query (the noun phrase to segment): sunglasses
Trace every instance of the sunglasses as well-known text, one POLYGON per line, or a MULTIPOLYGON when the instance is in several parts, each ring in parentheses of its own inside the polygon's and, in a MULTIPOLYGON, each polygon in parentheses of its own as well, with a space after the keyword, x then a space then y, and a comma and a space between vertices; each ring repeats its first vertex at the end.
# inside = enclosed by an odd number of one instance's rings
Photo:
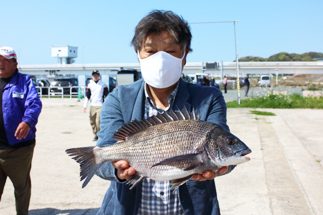
POLYGON ((93 74, 92 76, 96 77, 100 75, 97 74, 93 74))

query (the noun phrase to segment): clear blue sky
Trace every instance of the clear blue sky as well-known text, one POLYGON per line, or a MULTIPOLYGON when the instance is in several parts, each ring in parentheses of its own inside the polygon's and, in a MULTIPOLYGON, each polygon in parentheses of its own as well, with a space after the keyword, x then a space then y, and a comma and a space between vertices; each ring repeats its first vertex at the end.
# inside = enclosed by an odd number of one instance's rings
MULTIPOLYGON (((12 46, 18 54, 18 61, 20 65, 46 64, 56 64, 56 59, 50 56, 51 45, 65 45, 78 46, 78 57, 75 64, 112 63, 133 63, 138 62, 134 51, 130 44, 136 24, 153 9, 171 10, 189 22, 203 22, 240 20, 236 25, 237 48, 239 57, 250 56, 268 57, 279 52, 286 52, 299 54, 312 51, 317 52, 323 52, 323 0, 273 0, 269 1, 251 0, 244 1, 238 0, 162 0, 158 1, 152 0, 119 0, 93 0, 89 1, 81 0, 50 0, 46 1, 24 0, 0 0, 1 21, 0 46, 12 46)), ((188 62, 196 62, 233 61, 235 57, 233 23, 225 24, 207 24, 191 25, 193 37, 192 42, 193 52, 188 55, 188 62)))

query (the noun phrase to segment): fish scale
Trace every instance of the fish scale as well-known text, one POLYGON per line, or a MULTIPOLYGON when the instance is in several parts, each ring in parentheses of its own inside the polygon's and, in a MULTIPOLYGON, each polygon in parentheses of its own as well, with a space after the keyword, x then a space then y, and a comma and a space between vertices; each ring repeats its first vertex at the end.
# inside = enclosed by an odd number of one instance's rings
POLYGON ((66 152, 81 165, 81 180, 85 179, 83 186, 84 188, 98 169, 104 162, 108 162, 120 160, 126 160, 136 170, 136 174, 133 179, 129 181, 131 189, 139 183, 142 179, 147 177, 159 181, 171 180, 172 187, 175 188, 186 182, 192 175, 209 170, 215 171, 223 166, 230 165, 234 165, 250 160, 244 156, 252 151, 240 140, 232 134, 226 131, 216 124, 199 120, 194 110, 190 114, 185 107, 182 111, 175 112, 171 110, 162 114, 158 114, 142 121, 135 121, 122 127, 115 133, 114 137, 118 142, 112 145, 103 147, 85 147, 81 148, 67 149, 66 152))

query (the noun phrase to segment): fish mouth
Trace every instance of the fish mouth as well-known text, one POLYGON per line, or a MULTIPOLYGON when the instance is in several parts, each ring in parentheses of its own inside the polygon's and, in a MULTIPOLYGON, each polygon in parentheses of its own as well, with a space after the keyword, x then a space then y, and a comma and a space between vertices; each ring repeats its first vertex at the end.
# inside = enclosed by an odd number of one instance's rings
POLYGON ((251 153, 252 151, 249 149, 245 149, 247 150, 238 151, 240 152, 234 153, 238 156, 244 156, 251 153))

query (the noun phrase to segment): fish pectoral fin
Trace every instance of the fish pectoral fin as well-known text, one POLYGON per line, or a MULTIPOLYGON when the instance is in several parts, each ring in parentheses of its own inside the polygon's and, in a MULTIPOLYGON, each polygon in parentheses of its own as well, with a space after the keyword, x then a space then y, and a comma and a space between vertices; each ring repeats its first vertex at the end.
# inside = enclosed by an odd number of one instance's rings
POLYGON ((176 189, 180 186, 187 182, 194 174, 187 176, 186 177, 173 180, 171 180, 171 190, 175 190, 176 189))
POLYGON ((126 182, 127 185, 132 185, 129 189, 131 190, 139 183, 145 178, 147 177, 137 175, 136 173, 131 179, 126 182))
POLYGON ((200 153, 195 153, 197 154, 189 154, 185 155, 177 156, 170 158, 164 160, 157 163, 152 166, 153 167, 160 165, 162 165, 173 166, 186 171, 188 170, 192 170, 204 162, 200 159, 200 153))

